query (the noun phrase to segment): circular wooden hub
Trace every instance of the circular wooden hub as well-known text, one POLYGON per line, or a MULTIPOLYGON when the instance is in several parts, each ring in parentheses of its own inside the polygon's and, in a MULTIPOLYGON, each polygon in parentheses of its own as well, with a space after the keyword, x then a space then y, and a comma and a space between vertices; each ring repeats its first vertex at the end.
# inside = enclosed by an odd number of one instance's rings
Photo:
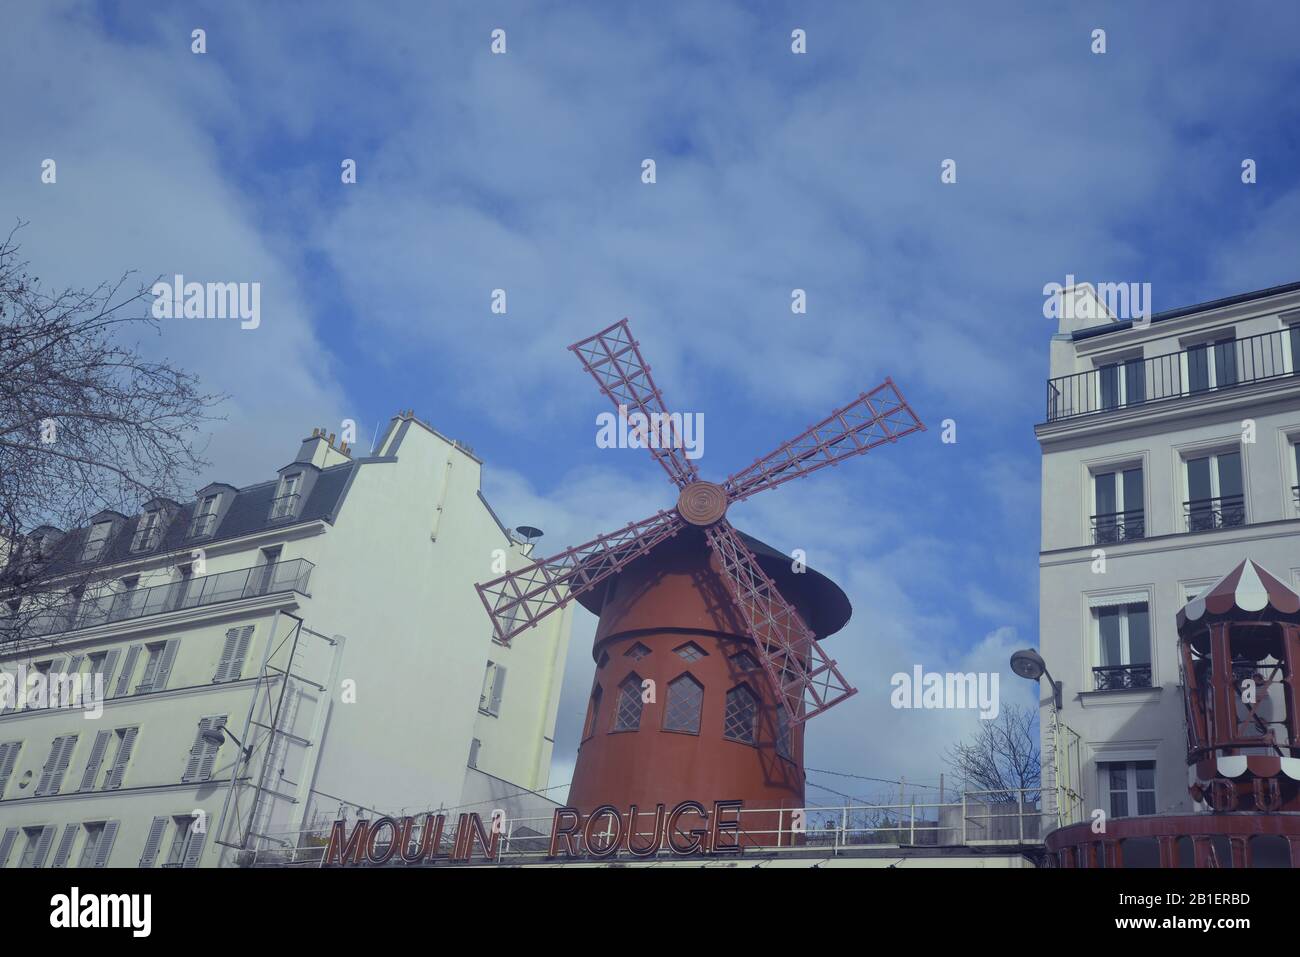
POLYGON ((677 510, 684 520, 691 524, 699 526, 709 526, 719 521, 724 517, 727 507, 727 499, 725 491, 720 485, 705 481, 696 481, 683 488, 677 504, 677 510))

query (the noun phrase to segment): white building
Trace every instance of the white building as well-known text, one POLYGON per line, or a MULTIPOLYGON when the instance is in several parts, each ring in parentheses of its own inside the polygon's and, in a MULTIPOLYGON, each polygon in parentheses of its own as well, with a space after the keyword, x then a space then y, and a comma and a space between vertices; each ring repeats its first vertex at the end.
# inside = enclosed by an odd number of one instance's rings
MULTIPOLYGON (((479 491, 482 463, 468 450, 406 413, 395 417, 372 456, 357 459, 321 433, 308 438, 275 480, 240 489, 214 482, 187 503, 151 501, 137 517, 104 512, 76 533, 40 528, 31 537, 68 583, 99 582, 37 623, 42 635, 0 645, 0 672, 76 673, 103 676, 103 714, 60 707, 11 707, 0 713, 0 866, 229 866, 241 862, 240 849, 276 847, 342 813, 354 818, 486 802, 514 813, 508 795, 546 789, 570 616, 554 615, 507 649, 493 642, 491 624, 473 585, 527 561, 527 551, 500 523, 479 491)), ((539 799, 524 793, 523 809, 534 813, 539 799)))
MULTIPOLYGON (((1293 585, 1300 584, 1300 474, 1300 287, 1299 283, 1154 315, 1147 324, 1114 320, 1103 307, 1067 310, 1051 343, 1046 420, 1035 429, 1042 451, 1042 531, 1040 561, 1040 650, 1053 677, 1064 685, 1060 720, 1077 734, 1077 769, 1069 754, 1053 755, 1049 695, 1042 700, 1045 803, 1053 810, 1054 772, 1059 764, 1085 815, 1099 808, 1112 817, 1190 809, 1183 700, 1174 617, 1181 606, 1248 556, 1293 585)), ((1089 287, 1079 287, 1079 301, 1097 302, 1089 287)))

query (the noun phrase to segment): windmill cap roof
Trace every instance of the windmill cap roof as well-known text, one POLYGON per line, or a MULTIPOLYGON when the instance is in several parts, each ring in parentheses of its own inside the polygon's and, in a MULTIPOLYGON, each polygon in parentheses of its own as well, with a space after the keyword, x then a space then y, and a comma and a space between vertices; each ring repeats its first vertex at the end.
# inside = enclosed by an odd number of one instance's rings
POLYGON ((1227 617, 1264 617, 1275 616, 1300 621, 1300 595, 1291 587, 1251 559, 1246 559, 1184 606, 1176 615, 1179 632, 1202 625, 1207 621, 1227 617))

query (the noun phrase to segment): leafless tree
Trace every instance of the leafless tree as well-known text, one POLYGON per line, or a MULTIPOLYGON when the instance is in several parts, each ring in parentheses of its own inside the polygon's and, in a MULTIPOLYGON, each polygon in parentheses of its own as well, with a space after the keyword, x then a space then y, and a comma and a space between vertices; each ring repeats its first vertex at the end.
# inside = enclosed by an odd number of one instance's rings
MULTIPOLYGON (((64 591, 74 575, 59 554, 36 554, 27 534, 44 525, 70 532, 81 528, 101 509, 133 514, 143 502, 158 496, 179 497, 183 484, 205 464, 195 447, 201 428, 222 396, 202 393, 196 378, 168 362, 147 360, 129 339, 134 332, 158 332, 147 306, 148 286, 131 287, 131 273, 88 289, 46 290, 20 255, 16 238, 21 222, 0 243, 0 601, 0 629, 12 633, 57 582, 64 591)), ((75 536, 66 535, 64 545, 73 547, 75 536)))
POLYGON ((971 739, 952 746, 946 754, 947 763, 972 790, 996 792, 987 799, 1015 801, 1023 789, 1038 789, 1040 782, 1040 751, 1037 730, 1037 715, 1029 709, 1019 705, 1003 705, 996 719, 979 721, 979 729, 971 739))

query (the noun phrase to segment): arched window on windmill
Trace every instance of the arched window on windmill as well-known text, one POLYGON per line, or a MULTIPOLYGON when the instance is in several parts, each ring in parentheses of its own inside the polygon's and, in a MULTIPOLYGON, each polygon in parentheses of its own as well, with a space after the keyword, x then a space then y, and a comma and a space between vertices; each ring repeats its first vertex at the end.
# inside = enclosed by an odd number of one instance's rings
POLYGON ((699 734, 700 718, 704 694, 703 685, 689 674, 683 674, 669 683, 665 711, 664 730, 699 734))
POLYGON ((641 679, 636 673, 632 673, 619 685, 619 697, 612 731, 639 731, 643 707, 641 679))
POLYGON ((755 741, 755 730, 758 708, 757 698, 747 685, 741 684, 728 691, 726 696, 724 716, 724 737, 729 740, 752 745, 755 741))

